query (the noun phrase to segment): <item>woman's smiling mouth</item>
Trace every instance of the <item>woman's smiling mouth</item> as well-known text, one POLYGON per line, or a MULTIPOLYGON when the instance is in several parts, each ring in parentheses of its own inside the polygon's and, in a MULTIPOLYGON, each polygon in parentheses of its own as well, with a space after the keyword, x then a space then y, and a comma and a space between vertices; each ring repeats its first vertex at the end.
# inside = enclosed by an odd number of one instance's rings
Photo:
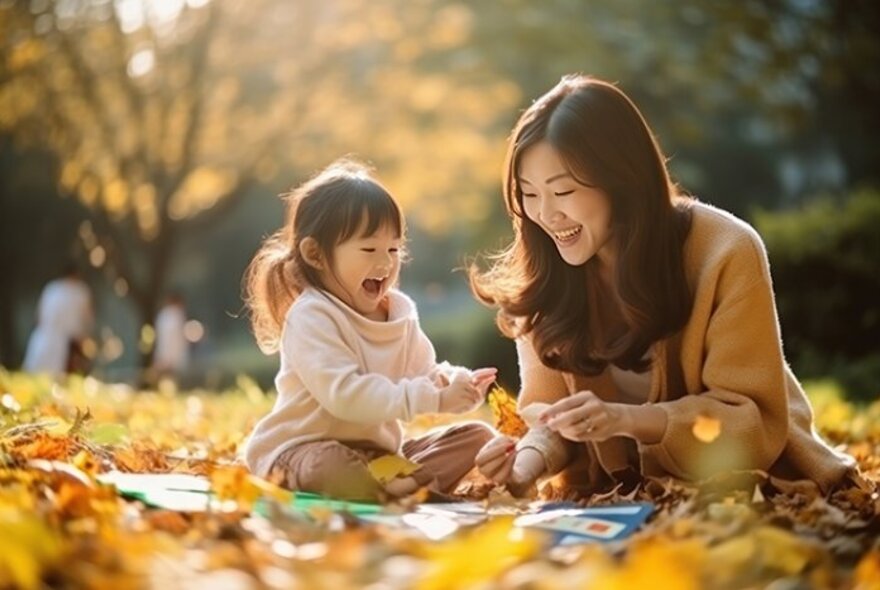
POLYGON ((577 240, 583 229, 583 226, 577 226, 575 227, 558 231, 554 231, 552 234, 555 240, 561 245, 569 245, 573 243, 577 240))

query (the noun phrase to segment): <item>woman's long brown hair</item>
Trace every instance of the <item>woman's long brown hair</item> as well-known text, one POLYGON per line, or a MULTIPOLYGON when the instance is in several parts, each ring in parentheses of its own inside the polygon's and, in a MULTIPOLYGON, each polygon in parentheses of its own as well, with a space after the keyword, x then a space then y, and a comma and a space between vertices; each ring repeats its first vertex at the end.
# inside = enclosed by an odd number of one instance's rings
POLYGON ((492 266, 484 272, 472 264, 468 272, 474 294, 485 304, 499 307, 498 326, 511 339, 530 333, 536 350, 543 363, 552 368, 587 375, 599 374, 611 363, 628 370, 645 370, 650 362, 643 358, 651 344, 680 330, 690 314, 692 297, 684 274, 683 247, 690 228, 692 201, 680 193, 670 180, 663 155, 646 122, 631 100, 613 85, 586 76, 568 76, 525 111, 510 135, 503 186, 507 210, 513 221, 514 240, 507 249, 491 257, 492 266), (610 290, 600 281, 597 256, 578 266, 571 266, 562 259, 553 240, 524 213, 518 172, 523 153, 541 140, 550 144, 559 154, 572 176, 581 183, 597 186, 608 196, 611 206, 611 238, 617 253, 610 290), (627 329, 612 334, 598 308, 601 299, 612 297, 627 329))

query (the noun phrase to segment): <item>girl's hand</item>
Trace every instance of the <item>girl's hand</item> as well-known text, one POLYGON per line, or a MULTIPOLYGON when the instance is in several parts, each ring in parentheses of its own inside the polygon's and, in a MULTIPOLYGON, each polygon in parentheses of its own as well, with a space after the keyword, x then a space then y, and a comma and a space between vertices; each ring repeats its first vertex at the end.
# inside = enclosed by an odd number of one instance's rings
POLYGON ((487 443, 476 456, 475 461, 478 470, 486 477, 496 483, 506 485, 512 494, 516 496, 522 496, 533 486, 535 482, 546 470, 546 466, 543 456, 533 448, 524 448, 517 451, 515 442, 511 437, 501 435, 496 437, 487 443))
POLYGON ((472 370, 471 375, 472 383, 480 392, 484 399, 490 385, 495 382, 497 374, 497 368, 491 367, 472 370))
POLYGON ((455 375, 449 385, 441 389, 439 393, 439 412, 444 413, 465 413, 475 409, 481 405, 485 396, 473 381, 468 373, 463 371, 455 375))
POLYGON ((580 442, 593 440, 602 441, 612 437, 624 434, 629 431, 630 414, 624 404, 604 402, 591 391, 583 391, 558 401, 541 413, 540 420, 548 427, 567 439, 580 442))

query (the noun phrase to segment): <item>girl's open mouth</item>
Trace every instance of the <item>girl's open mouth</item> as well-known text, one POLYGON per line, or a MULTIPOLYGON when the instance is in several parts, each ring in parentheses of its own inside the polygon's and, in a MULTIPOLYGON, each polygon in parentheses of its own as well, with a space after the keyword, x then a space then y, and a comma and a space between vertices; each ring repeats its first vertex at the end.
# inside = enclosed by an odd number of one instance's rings
POLYGON ((379 279, 369 278, 364 280, 362 284, 365 291, 370 295, 375 296, 379 294, 386 279, 379 279))

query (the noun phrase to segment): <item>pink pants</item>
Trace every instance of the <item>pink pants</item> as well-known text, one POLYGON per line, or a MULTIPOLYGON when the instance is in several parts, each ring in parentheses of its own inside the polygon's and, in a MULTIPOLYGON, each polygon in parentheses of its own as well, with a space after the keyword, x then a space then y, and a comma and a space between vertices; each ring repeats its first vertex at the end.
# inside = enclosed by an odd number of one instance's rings
MULTIPOLYGON (((321 440, 296 446, 283 452, 276 460, 271 470, 273 477, 280 472, 280 484, 288 489, 320 493, 329 496, 348 499, 373 500, 380 498, 382 487, 372 476, 367 467, 367 462, 390 453, 368 441, 351 441, 321 440)), ((476 454, 493 436, 492 430, 484 423, 473 422, 460 424, 441 430, 434 430, 420 437, 404 441, 400 454, 422 467, 411 476, 421 485, 442 493, 451 493, 459 481, 473 467, 476 454)))

